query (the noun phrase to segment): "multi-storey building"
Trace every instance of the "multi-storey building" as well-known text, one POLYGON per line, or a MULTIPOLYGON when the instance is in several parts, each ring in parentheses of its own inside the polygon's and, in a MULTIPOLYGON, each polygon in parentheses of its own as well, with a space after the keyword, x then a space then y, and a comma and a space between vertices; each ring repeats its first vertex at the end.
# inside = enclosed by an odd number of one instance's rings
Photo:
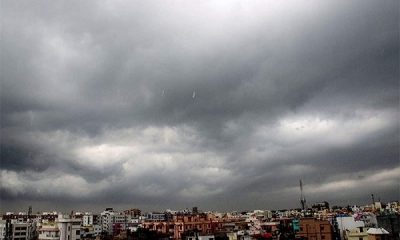
POLYGON ((36 222, 34 222, 30 219, 26 218, 16 218, 10 215, 0 222, 0 239, 23 240, 29 240, 34 238, 36 233, 36 222))
POLYGON ((359 227, 354 229, 348 230, 347 228, 345 235, 345 239, 350 240, 368 240, 368 236, 367 229, 363 227, 359 227))
POLYGON ((141 210, 139 209, 134 208, 134 209, 125 210, 124 213, 126 215, 133 217, 137 217, 141 216, 141 210))
POLYGON ((166 214, 164 213, 151 212, 146 214, 146 221, 165 221, 166 219, 166 214))
POLYGON ((305 239, 312 240, 333 240, 333 231, 332 226, 329 221, 325 220, 321 220, 313 218, 303 218, 301 219, 300 220, 300 231, 296 234, 300 237, 307 238, 305 239))
POLYGON ((38 240, 60 240, 60 232, 57 225, 53 224, 54 225, 43 225, 39 228, 38 232, 39 232, 38 240))
POLYGON ((93 214, 89 213, 85 213, 82 217, 82 226, 92 226, 93 224, 93 219, 94 221, 93 214))
POLYGON ((126 230, 126 229, 130 222, 132 217, 123 213, 116 212, 111 208, 107 208, 106 210, 101 213, 101 223, 102 231, 107 234, 110 235, 115 235, 119 234, 120 231, 126 230))
POLYGON ((43 223, 43 221, 48 222, 53 222, 57 219, 58 215, 58 213, 56 212, 44 212, 40 215, 40 219, 42 220, 43 223))
POLYGON ((72 218, 68 215, 62 215, 60 214, 56 220, 58 227, 60 235, 60 240, 79 240, 80 238, 80 233, 81 219, 72 218))
POLYGON ((29 240, 34 238, 36 233, 36 223, 31 221, 27 221, 29 222, 12 222, 12 239, 15 240, 29 240))
POLYGON ((6 237, 7 232, 6 229, 6 224, 7 224, 6 220, 0 220, 0 240, 4 240, 6 237))
POLYGON ((113 225, 115 212, 114 212, 113 208, 106 208, 106 210, 101 213, 101 223, 102 231, 110 235, 112 235, 113 231, 113 225))
POLYGON ((178 215, 174 215, 170 221, 150 221, 146 220, 143 224, 144 228, 166 234, 170 234, 174 239, 182 239, 185 233, 192 232, 196 232, 203 236, 222 230, 224 221, 222 219, 218 219, 214 218, 211 214, 180 214, 178 215))

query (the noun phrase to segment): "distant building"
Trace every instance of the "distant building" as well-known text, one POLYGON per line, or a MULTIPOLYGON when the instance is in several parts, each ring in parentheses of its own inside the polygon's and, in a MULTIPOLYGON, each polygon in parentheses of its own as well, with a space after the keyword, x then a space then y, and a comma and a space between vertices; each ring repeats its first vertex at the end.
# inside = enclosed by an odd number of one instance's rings
POLYGON ((338 230, 340 234, 341 239, 344 239, 345 233, 346 235, 346 230, 352 230, 361 227, 365 227, 365 223, 363 221, 359 220, 355 220, 354 217, 350 216, 337 216, 336 219, 338 230))
POLYGON ((198 208, 199 207, 193 207, 192 210, 192 214, 198 214, 199 213, 198 208))
POLYGON ((106 210, 101 213, 101 221, 102 231, 108 234, 108 235, 112 235, 113 233, 113 225, 115 212, 114 212, 113 208, 106 208, 106 210))
POLYGON ((131 216, 124 213, 115 212, 112 208, 107 208, 106 210, 101 213, 101 222, 102 232, 107 234, 108 235, 117 235, 122 231, 126 230, 132 218, 131 216))
POLYGON ((80 233, 81 219, 72 218, 68 215, 62 215, 60 214, 57 219, 56 222, 59 230, 60 236, 60 240, 79 240, 80 238, 80 233))
POLYGON ((93 214, 89 213, 85 213, 82 217, 82 226, 92 226, 93 224, 93 214))
POLYGON ((329 210, 329 203, 326 201, 322 201, 324 202, 318 202, 312 205, 312 209, 316 211, 327 210, 329 210))
POLYGON ((39 233, 38 240, 60 240, 60 232, 57 225, 53 224, 55 225, 44 225, 40 227, 38 231, 39 233))
POLYGON ((6 237, 7 233, 6 224, 7 224, 6 220, 0 220, 0 240, 4 240, 6 237))
POLYGON ((166 219, 166 214, 164 213, 151 212, 146 214, 146 221, 165 221, 166 219))
POLYGON ((12 224, 12 240, 30 240, 32 237, 34 233, 34 231, 31 224, 27 222, 15 222, 13 223, 12 224))
POLYGON ((125 210, 124 213, 126 215, 133 217, 137 217, 141 216, 141 211, 140 209, 132 208, 134 209, 125 210))
POLYGON ((333 240, 333 231, 332 226, 329 221, 325 220, 321 220, 313 218, 304 218, 300 219, 300 230, 297 234, 297 236, 305 238, 309 240, 333 240))

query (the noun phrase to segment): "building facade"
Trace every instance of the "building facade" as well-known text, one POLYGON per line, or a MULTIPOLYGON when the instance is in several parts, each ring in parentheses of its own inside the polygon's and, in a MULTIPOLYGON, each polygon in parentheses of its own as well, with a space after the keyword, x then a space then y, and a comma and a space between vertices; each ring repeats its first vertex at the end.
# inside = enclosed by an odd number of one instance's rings
POLYGON ((333 230, 331 225, 329 221, 325 220, 321 220, 313 218, 303 218, 301 219, 300 220, 300 231, 296 234, 300 237, 307 238, 305 239, 312 240, 333 240, 333 230))
POLYGON ((57 225, 53 224, 55 225, 44 225, 40 227, 38 231, 39 233, 38 240, 60 240, 60 232, 57 225))
POLYGON ((71 218, 70 216, 66 215, 59 215, 56 221, 59 230, 60 240, 80 240, 80 233, 81 219, 71 218))

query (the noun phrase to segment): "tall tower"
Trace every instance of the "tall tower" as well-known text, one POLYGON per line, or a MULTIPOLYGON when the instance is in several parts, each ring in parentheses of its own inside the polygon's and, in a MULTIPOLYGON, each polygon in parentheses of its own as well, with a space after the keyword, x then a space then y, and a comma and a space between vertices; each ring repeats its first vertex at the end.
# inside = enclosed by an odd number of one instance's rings
POLYGON ((372 205, 372 209, 375 210, 375 201, 374 194, 371 194, 372 205))
POLYGON ((29 218, 32 214, 32 206, 29 206, 28 211, 28 216, 29 218))
POLYGON ((303 184, 301 178, 300 181, 300 188, 301 194, 300 201, 302 210, 305 210, 306 208, 306 200, 303 194, 303 184))

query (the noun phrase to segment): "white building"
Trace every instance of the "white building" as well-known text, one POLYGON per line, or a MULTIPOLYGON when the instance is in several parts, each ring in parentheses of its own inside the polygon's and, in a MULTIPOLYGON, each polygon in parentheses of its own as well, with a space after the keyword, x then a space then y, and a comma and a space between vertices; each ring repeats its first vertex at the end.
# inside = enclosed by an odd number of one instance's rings
POLYGON ((101 213, 101 223, 102 231, 108 233, 106 234, 111 235, 113 234, 114 226, 122 230, 125 230, 127 226, 130 222, 132 218, 131 216, 116 212, 111 208, 106 208, 106 210, 101 213))
POLYGON ((58 226, 58 227, 60 235, 60 240, 79 240, 80 238, 80 231, 81 219, 70 218, 70 216, 68 215, 61 215, 61 213, 56 221, 58 226))
POLYGON ((32 228, 30 223, 24 222, 15 222, 13 223, 12 224, 12 239, 15 240, 30 240, 32 237, 32 232, 33 234, 32 228))
POLYGON ((38 240, 60 240, 60 232, 57 225, 42 225, 39 229, 39 233, 38 240))
POLYGON ((89 213, 85 213, 85 215, 83 215, 82 220, 82 226, 92 226, 93 224, 93 214, 89 213))
POLYGON ((108 233, 106 234, 112 235, 113 229, 113 222, 115 213, 113 209, 111 208, 106 208, 106 210, 101 213, 101 221, 102 231, 108 233))
POLYGON ((5 239, 6 231, 6 220, 0 220, 0 240, 4 240, 5 239))
POLYGON ((114 215, 113 220, 113 224, 121 224, 121 227, 122 225, 124 229, 126 225, 131 221, 131 217, 124 214, 123 214, 118 213, 114 215))
POLYGON ((349 216, 339 216, 341 217, 336 217, 336 220, 338 224, 338 228, 340 232, 341 239, 343 239, 345 234, 347 230, 351 230, 356 229, 362 227, 362 228, 365 227, 365 223, 362 221, 358 221, 353 218, 355 217, 349 216))
POLYGON ((36 227, 36 222, 29 221, 27 222, 20 218, 18 219, 4 220, 0 220, 0 240, 8 239, 15 240, 29 240, 34 238, 35 237, 36 227), (7 230, 9 235, 7 237, 7 230), (8 228, 7 226, 8 223, 8 228))

